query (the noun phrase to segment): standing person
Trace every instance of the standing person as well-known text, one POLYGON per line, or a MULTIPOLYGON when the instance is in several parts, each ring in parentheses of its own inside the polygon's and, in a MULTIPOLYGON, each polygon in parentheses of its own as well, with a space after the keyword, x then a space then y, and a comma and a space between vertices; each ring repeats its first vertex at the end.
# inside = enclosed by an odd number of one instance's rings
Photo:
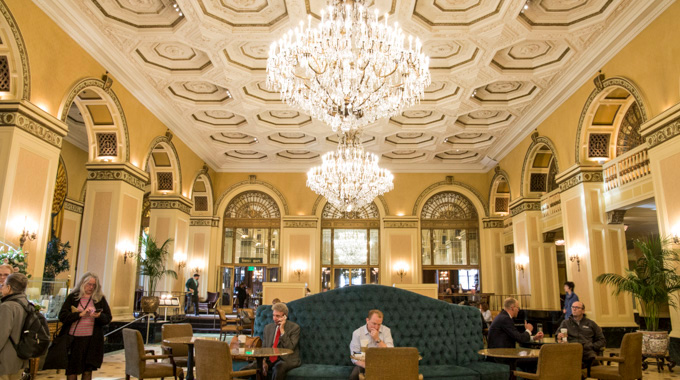
POLYGON ((572 310, 571 307, 573 303, 579 301, 579 298, 574 292, 575 283, 567 280, 564 284, 564 289, 566 294, 565 299, 563 312, 565 321, 566 319, 567 321, 572 314, 572 310))
POLYGON ((59 313, 59 319, 63 324, 59 335, 69 334, 73 337, 66 367, 67 380, 76 380, 79 374, 82 380, 92 380, 92 372, 100 368, 103 362, 104 344, 104 336, 102 327, 110 323, 112 319, 111 311, 102 291, 101 285, 98 276, 91 272, 87 272, 82 277, 75 289, 68 295, 59 313))
MULTIPOLYGON (((583 345, 582 367, 585 368, 594 361, 597 355, 606 345, 606 340, 600 327, 593 321, 587 318, 585 314, 585 306, 581 301, 576 301, 571 305, 572 313, 570 317, 562 322, 558 330, 559 331, 563 328, 567 328, 567 339, 568 343, 579 343, 583 345)), ((558 341, 562 342, 564 335, 561 331, 557 336, 558 341)))
POLYGON ((0 380, 17 380, 21 379, 23 368, 27 368, 27 361, 19 358, 11 341, 18 343, 20 339, 25 319, 27 314, 25 308, 28 304, 25 292, 28 282, 26 276, 20 273, 13 273, 8 275, 1 288, 2 302, 0 308, 0 380))
POLYGON ((237 288, 236 287, 236 292, 239 306, 237 307, 243 309, 244 308, 245 302, 248 297, 247 289, 244 282, 241 282, 237 288))
POLYGON ((10 265, 6 264, 2 264, 1 266, 0 264, 0 288, 3 286, 5 281, 10 274, 14 273, 13 267, 10 265))
POLYGON ((192 278, 189 278, 186 283, 185 286, 188 293, 188 301, 190 302, 185 302, 185 314, 189 314, 190 305, 193 304, 194 311, 194 315, 197 316, 199 315, 199 310, 198 306, 199 298, 198 293, 200 273, 195 273, 192 278))
MULTIPOLYGON (((360 327, 353 332, 350 344, 350 355, 360 351, 362 346, 361 341, 366 342, 365 347, 394 347, 394 343, 391 334, 391 330, 386 326, 382 325, 383 319, 383 314, 380 310, 374 309, 368 312, 365 325, 360 327)), ((355 366, 350 376, 349 380, 358 380, 360 373, 365 373, 365 361, 351 359, 355 366)))

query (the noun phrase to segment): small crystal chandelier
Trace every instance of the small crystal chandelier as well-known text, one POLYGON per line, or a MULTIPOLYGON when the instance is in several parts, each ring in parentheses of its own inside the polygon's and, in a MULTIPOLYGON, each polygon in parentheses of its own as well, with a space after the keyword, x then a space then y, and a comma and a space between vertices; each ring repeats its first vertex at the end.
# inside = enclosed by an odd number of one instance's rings
POLYGON ((322 156, 322 165, 310 169, 307 175, 307 186, 316 193, 325 197, 331 204, 339 209, 349 212, 354 209, 358 209, 371 202, 376 197, 393 189, 393 176, 389 170, 383 169, 378 166, 379 157, 374 154, 365 152, 360 140, 360 134, 357 130, 347 134, 343 134, 335 152, 328 152, 322 156))
POLYGON ((378 10, 372 16, 364 5, 365 0, 329 0, 327 12, 322 11, 320 24, 315 28, 311 28, 311 16, 309 16, 306 29, 303 21, 295 30, 290 30, 279 41, 272 43, 267 64, 267 85, 280 93, 282 100, 291 105, 330 125, 334 132, 345 132, 363 127, 379 119, 396 115, 405 107, 416 104, 424 95, 424 89, 430 85, 429 58, 421 53, 422 43, 409 35, 407 47, 405 35, 396 21, 393 26, 388 25, 388 14, 384 15, 384 22, 379 22, 378 10))

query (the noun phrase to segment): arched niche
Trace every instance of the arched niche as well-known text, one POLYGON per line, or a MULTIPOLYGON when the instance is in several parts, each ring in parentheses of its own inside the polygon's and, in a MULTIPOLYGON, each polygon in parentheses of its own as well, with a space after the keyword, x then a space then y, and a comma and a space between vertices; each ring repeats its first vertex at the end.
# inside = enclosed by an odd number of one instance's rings
POLYGON ((282 213, 283 216, 291 214, 289 212, 288 204, 283 194, 274 186, 267 182, 255 179, 251 179, 235 183, 223 192, 218 198, 214 205, 214 210, 213 214, 219 216, 223 215, 229 202, 236 196, 244 191, 255 190, 265 193, 271 197, 277 204, 282 213))
POLYGON ((520 196, 530 198, 540 198, 543 194, 548 193, 558 188, 555 178, 559 172, 559 167, 555 148, 550 139, 544 137, 540 137, 535 134, 531 137, 533 141, 527 151, 523 165, 520 190, 520 196))
POLYGON ((212 183, 207 171, 201 171, 196 177, 193 183, 190 196, 193 203, 192 216, 212 216, 214 204, 212 183))
POLYGON ((505 216, 509 214, 509 204, 512 198, 511 193, 510 186, 507 173, 499 168, 498 167, 491 181, 489 196, 489 208, 490 216, 505 216))
POLYGON ((452 191, 460 193, 468 199, 471 200, 477 211, 480 225, 481 223, 481 218, 485 217, 489 215, 489 209, 487 204, 483 200, 483 198, 479 192, 474 188, 462 182, 450 180, 433 183, 420 194, 415 203, 411 214, 420 218, 422 208, 425 201, 435 194, 444 191, 452 191))
POLYGON ((2 13, 2 17, 0 17, 0 100, 22 99, 26 100, 30 100, 30 73, 28 57, 25 45, 23 38, 14 18, 6 5, 4 1, 0 1, 0 13, 2 13))
POLYGON ((164 135, 153 140, 147 156, 143 168, 149 175, 151 185, 150 189, 151 195, 181 195, 182 189, 181 169, 178 155, 172 142, 164 135))
POLYGON ((98 162, 109 163, 124 163, 129 161, 129 139, 127 123, 122 107, 117 97, 104 81, 92 78, 88 78, 80 81, 72 88, 62 103, 58 117, 69 126, 69 134, 63 139, 88 152, 88 161, 92 163, 98 162))
POLYGON ((647 119, 646 109, 641 93, 632 82, 624 78, 616 77, 600 81, 596 81, 597 85, 586 101, 580 117, 575 150, 576 164, 596 163, 602 164, 635 148, 644 142, 640 133, 640 127, 647 119))
MULTIPOLYGON (((312 208, 312 214, 322 218, 324 213, 328 207, 334 207, 330 204, 329 204, 325 197, 319 195, 316 200, 312 208)), ((384 216, 389 215, 389 211, 387 203, 383 196, 378 196, 372 203, 361 208, 365 213, 366 207, 376 207, 379 213, 379 215, 384 216)), ((356 215, 362 215, 360 214, 355 214, 356 215)))

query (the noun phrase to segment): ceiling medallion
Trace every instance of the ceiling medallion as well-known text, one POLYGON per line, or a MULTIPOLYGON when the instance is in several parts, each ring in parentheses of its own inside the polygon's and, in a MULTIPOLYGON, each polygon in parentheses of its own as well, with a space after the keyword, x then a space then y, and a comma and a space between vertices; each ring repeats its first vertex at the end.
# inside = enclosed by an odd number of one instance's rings
POLYGON ((334 206, 341 210, 349 212, 358 209, 371 202, 377 197, 393 189, 393 176, 391 172, 378 166, 379 157, 374 154, 365 152, 360 139, 360 133, 355 131, 341 136, 336 152, 328 152, 322 156, 322 165, 310 169, 307 175, 307 186, 316 193, 323 196, 334 206))
POLYGON ((422 44, 418 38, 406 37, 396 21, 392 26, 388 25, 388 14, 384 15, 384 22, 380 22, 377 9, 372 15, 364 5, 365 0, 328 0, 328 8, 321 13, 321 21, 316 28, 311 28, 311 15, 305 28, 304 21, 296 28, 287 32, 278 42, 274 42, 271 46, 267 63, 267 84, 269 88, 280 92, 281 97, 287 104, 300 109, 331 126, 334 132, 357 130, 381 118, 387 118, 399 114, 403 108, 416 104, 424 95, 424 89, 430 85, 429 58, 421 52, 422 44))

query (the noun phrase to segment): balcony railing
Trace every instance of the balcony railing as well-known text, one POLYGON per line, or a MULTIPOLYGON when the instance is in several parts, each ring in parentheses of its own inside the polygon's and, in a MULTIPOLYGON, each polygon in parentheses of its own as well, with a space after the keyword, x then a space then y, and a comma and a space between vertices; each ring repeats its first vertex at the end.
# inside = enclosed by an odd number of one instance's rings
POLYGON ((561 203, 560 192, 559 188, 549 193, 546 194, 541 197, 541 209, 543 217, 550 216, 561 212, 561 203))
POLYGON ((603 169, 605 185, 605 191, 609 191, 625 184, 646 176, 650 174, 650 170, 647 147, 647 143, 640 146, 604 164, 603 169))

